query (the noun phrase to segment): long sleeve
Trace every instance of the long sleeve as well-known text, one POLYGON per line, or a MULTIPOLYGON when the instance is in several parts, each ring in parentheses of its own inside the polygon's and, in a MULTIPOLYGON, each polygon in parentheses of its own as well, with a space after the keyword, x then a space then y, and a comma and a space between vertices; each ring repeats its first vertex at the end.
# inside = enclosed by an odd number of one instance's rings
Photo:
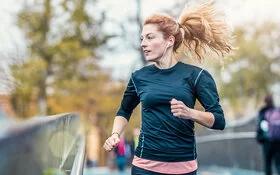
POLYGON ((137 91, 135 85, 133 81, 133 77, 131 75, 131 77, 128 84, 126 89, 124 93, 120 108, 119 109, 116 115, 118 116, 122 116, 128 120, 128 122, 130 118, 133 111, 138 104, 139 104, 140 100, 139 95, 138 97, 137 91))
POLYGON ((223 110, 220 104, 219 103, 219 97, 214 79, 212 77, 206 70, 203 70, 197 79, 197 81, 195 85, 195 89, 197 98, 202 105, 205 109, 206 112, 210 112, 214 115, 215 119, 212 129, 218 129, 223 130, 225 127, 225 122, 223 110))

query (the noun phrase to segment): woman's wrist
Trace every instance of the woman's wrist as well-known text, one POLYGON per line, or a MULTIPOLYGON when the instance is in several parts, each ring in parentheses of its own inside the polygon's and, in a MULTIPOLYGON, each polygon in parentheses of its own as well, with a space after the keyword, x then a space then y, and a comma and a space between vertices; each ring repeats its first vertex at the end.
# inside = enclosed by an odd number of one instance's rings
POLYGON ((189 109, 189 113, 190 115, 189 116, 191 120, 196 121, 197 112, 199 112, 197 110, 189 108, 188 111, 189 109))
POLYGON ((111 136, 115 135, 119 136, 117 137, 120 138, 120 134, 117 132, 112 132, 111 136))

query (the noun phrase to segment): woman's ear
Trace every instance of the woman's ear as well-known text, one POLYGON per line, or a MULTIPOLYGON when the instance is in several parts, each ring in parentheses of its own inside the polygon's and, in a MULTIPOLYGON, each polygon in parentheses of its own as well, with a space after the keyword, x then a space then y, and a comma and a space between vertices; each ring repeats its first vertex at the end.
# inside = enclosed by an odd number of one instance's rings
POLYGON ((168 43, 168 47, 174 45, 175 41, 175 37, 174 36, 170 36, 168 40, 169 40, 168 43))

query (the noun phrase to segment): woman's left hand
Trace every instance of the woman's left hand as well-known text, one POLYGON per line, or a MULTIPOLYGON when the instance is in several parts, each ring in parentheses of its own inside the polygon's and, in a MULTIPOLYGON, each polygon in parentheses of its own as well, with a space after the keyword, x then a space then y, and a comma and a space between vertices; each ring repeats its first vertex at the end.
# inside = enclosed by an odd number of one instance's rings
POLYGON ((186 119, 192 119, 194 114, 194 110, 188 107, 181 101, 179 101, 173 98, 170 102, 171 106, 171 111, 175 117, 186 119))

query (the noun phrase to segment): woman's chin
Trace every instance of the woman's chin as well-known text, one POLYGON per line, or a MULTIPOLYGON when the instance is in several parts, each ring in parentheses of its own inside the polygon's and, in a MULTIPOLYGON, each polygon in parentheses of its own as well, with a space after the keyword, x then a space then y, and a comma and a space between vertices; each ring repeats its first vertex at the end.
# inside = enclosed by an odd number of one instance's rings
POLYGON ((149 62, 153 62, 157 60, 157 58, 147 57, 146 56, 146 61, 149 62))

